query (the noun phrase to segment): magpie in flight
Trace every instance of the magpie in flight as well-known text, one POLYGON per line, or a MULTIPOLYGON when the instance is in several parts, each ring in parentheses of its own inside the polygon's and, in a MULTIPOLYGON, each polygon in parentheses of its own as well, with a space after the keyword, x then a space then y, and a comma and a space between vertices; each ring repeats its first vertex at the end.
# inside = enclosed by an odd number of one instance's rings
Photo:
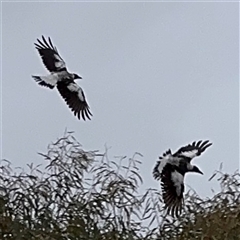
POLYGON ((156 180, 161 180, 161 184, 162 192, 163 199, 167 213, 177 217, 181 212, 183 205, 184 180, 185 173, 190 172, 194 172, 198 173, 203 174, 197 166, 191 164, 191 161, 194 157, 199 156, 209 147, 213 144, 207 140, 205 141, 199 141, 182 147, 177 151, 173 155, 170 149, 163 154, 163 156, 160 156, 158 161, 155 166, 153 170, 153 175, 156 180))
POLYGON ((56 86, 60 94, 74 114, 76 116, 80 119, 86 120, 86 118, 91 119, 92 114, 86 100, 84 93, 82 89, 79 85, 73 81, 76 79, 81 79, 83 78, 74 73, 68 73, 65 62, 61 57, 58 52, 57 47, 53 46, 52 42, 50 38, 48 38, 48 42, 42 35, 42 42, 38 38, 36 43, 34 43, 36 48, 38 51, 46 68, 49 70, 50 74, 46 76, 32 76, 37 83, 42 86, 48 87, 48 88, 52 89, 56 86))

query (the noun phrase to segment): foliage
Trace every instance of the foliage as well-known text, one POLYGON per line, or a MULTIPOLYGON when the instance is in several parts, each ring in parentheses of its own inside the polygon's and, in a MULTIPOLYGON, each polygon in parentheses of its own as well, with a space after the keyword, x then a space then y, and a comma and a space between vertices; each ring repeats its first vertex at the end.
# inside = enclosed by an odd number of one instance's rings
POLYGON ((74 137, 70 131, 61 138, 48 146, 48 150, 46 154, 39 153, 45 160, 47 164, 46 168, 41 171, 41 166, 28 165, 28 171, 12 169, 10 161, 2 160, 0 168, 0 236, 4 239, 58 239, 100 240, 149 239, 174 239, 178 240, 187 239, 221 239, 235 240, 240 239, 240 182, 238 173, 231 175, 216 172, 213 177, 217 176, 222 190, 211 199, 202 199, 195 193, 191 191, 185 195, 185 208, 179 219, 174 219, 169 216, 165 216, 163 205, 159 191, 155 189, 148 189, 143 195, 138 192, 143 181, 139 173, 139 168, 141 155, 136 152, 132 158, 121 157, 110 160, 107 154, 107 149, 104 154, 100 154, 96 151, 84 151, 81 145, 74 137))

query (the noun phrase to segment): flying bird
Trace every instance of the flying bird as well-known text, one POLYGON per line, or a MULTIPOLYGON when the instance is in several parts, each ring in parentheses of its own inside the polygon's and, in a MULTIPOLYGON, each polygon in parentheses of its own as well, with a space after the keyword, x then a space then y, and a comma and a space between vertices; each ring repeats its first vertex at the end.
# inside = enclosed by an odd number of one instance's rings
POLYGON ((47 41, 42 35, 42 41, 37 38, 37 43, 34 43, 36 48, 41 56, 43 63, 47 69, 51 73, 46 76, 32 76, 35 81, 40 85, 52 89, 56 86, 60 94, 74 114, 76 116, 80 119, 86 120, 87 118, 90 120, 92 115, 84 94, 82 89, 74 80, 83 78, 75 73, 68 73, 65 62, 61 57, 58 52, 57 48, 53 45, 49 36, 47 41))
POLYGON ((161 186, 163 199, 167 213, 175 217, 179 216, 182 210, 183 204, 184 181, 184 177, 187 172, 195 172, 201 174, 203 174, 201 170, 196 166, 191 164, 191 160, 195 157, 200 156, 206 149, 212 145, 208 140, 204 141, 200 140, 202 141, 194 142, 182 147, 177 151, 173 155, 170 149, 166 151, 163 155, 159 157, 159 160, 156 164, 153 170, 153 175, 155 179, 161 181, 161 186))

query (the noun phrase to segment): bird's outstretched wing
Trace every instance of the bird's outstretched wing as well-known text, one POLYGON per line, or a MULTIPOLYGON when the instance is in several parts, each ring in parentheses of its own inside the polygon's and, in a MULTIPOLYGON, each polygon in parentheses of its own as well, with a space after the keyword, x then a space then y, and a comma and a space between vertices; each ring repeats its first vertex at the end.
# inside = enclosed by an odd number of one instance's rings
POLYGON ((162 154, 164 155, 159 157, 159 162, 158 160, 154 168, 152 174, 153 172, 153 176, 156 180, 160 180, 161 176, 161 173, 164 167, 171 158, 172 156, 171 150, 170 149, 168 150, 164 153, 162 154))
POLYGON ((73 82, 66 82, 62 81, 57 83, 57 88, 59 92, 64 99, 67 104, 72 111, 73 111, 74 115, 78 117, 78 119, 81 119, 86 120, 86 118, 91 119, 92 114, 86 101, 84 93, 80 86, 73 82))
POLYGON ((53 45, 51 40, 49 36, 48 41, 43 37, 45 36, 42 36, 42 41, 41 41, 38 39, 37 38, 38 43, 34 43, 36 48, 38 51, 46 68, 51 72, 57 72, 67 70, 66 67, 66 65, 64 61, 59 54, 56 47, 54 46, 53 45))
POLYGON ((194 157, 199 156, 209 147, 213 144, 208 142, 210 141, 209 140, 203 141, 202 140, 197 142, 194 141, 193 143, 180 148, 177 152, 172 155, 175 157, 184 157, 191 161, 194 157))
POLYGON ((184 183, 183 184, 184 179, 184 175, 178 172, 176 166, 167 163, 164 167, 161 174, 161 183, 163 199, 165 204, 165 207, 167 211, 167 213, 172 215, 173 217, 178 216, 182 209, 183 205, 183 201, 184 183))

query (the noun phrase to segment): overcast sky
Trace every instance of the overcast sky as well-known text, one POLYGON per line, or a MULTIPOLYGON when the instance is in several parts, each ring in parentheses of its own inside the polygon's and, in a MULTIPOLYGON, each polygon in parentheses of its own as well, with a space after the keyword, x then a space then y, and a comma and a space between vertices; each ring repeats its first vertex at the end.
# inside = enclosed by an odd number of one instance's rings
POLYGON ((152 170, 159 155, 170 148, 174 150, 195 140, 208 139, 214 144, 199 158, 193 161, 204 172, 203 176, 190 173, 185 182, 197 191, 200 196, 211 196, 211 188, 216 188, 216 182, 207 182, 209 178, 222 162, 224 171, 232 173, 239 167, 239 12, 238 3, 132 3, 89 3, 85 2, 65 3, 27 2, 17 3, 3 2, 2 7, 2 128, 3 146, 2 157, 9 160, 16 166, 24 167, 28 163, 41 164, 44 160, 36 152, 46 152, 47 145, 63 135, 65 128, 73 131, 85 150, 104 150, 104 144, 111 148, 109 153, 113 156, 125 155, 130 157, 136 152, 143 154, 141 172, 145 183, 144 188, 159 188, 159 183, 152 179, 152 170), (41 35, 50 36, 66 63, 69 71, 78 73, 84 78, 78 82, 83 89, 93 114, 92 121, 79 121, 71 112, 57 91, 44 88, 36 84, 30 75, 44 75, 48 73, 34 47, 34 43, 41 35))

